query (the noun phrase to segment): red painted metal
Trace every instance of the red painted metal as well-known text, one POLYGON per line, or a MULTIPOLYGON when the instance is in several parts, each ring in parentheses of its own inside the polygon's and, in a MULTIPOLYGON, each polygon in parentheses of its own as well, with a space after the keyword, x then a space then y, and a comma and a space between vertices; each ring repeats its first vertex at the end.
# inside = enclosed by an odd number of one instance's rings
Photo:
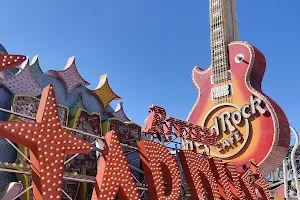
POLYGON ((138 143, 140 154, 141 160, 145 174, 146 179, 149 186, 148 188, 150 197, 151 200, 170 199, 179 199, 181 191, 181 179, 179 169, 177 166, 176 160, 174 158, 170 153, 167 148, 158 143, 151 141, 141 141, 138 143))
POLYGON ((3 54, 0 54, 0 72, 7 70, 20 65, 21 64, 26 60, 26 57, 22 55, 3 54))
POLYGON ((140 197, 133 179, 128 165, 117 135, 116 131, 111 131, 106 134, 105 138, 106 143, 105 148, 102 155, 100 159, 96 182, 93 193, 92 200, 101 200, 114 199, 117 195, 119 199, 126 200, 135 200, 140 199, 140 197))

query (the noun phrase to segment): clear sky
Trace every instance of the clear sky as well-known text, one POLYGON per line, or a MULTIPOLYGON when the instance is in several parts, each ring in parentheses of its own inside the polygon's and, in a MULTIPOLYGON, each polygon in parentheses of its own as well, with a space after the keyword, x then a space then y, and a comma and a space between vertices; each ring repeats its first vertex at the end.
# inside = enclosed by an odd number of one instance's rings
MULTIPOLYGON (((93 89, 98 85, 100 74, 108 73, 109 82, 114 91, 123 98, 125 111, 132 120, 141 124, 147 115, 149 105, 154 104, 162 106, 167 110, 168 115, 182 119, 186 118, 196 99, 198 93, 191 82, 191 71, 195 64, 205 68, 209 67, 210 61, 208 0, 128 0, 68 1, 54 0, 48 1, 1 1, 0 14, 1 23, 0 36, 0 42, 5 46, 9 53, 23 54, 32 57, 38 54, 41 66, 44 71, 51 69, 63 69, 69 57, 75 55, 78 69, 84 78, 92 84, 88 87, 93 89)), ((300 94, 300 73, 299 66, 300 28, 299 23, 300 15, 299 11, 300 1, 296 0, 283 1, 275 0, 237 0, 237 14, 239 39, 248 41, 261 50, 267 58, 267 68, 263 84, 263 90, 278 103, 285 111, 291 124, 300 132, 300 108, 299 104, 300 94)))

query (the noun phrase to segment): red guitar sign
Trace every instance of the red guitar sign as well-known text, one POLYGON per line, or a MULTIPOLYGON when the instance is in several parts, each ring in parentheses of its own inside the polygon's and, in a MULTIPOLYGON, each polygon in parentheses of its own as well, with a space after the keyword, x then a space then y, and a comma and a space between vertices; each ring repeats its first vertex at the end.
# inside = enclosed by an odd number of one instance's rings
MULTIPOLYGON (((270 98, 263 93, 261 89, 261 84, 266 66, 266 61, 264 56, 258 49, 246 42, 236 42, 236 27, 234 9, 234 2, 225 5, 222 0, 210 0, 211 47, 212 55, 212 65, 206 70, 196 67, 193 69, 192 76, 193 81, 199 93, 198 98, 188 117, 189 122, 207 127, 215 130, 218 136, 218 144, 210 149, 210 155, 240 165, 251 159, 256 160, 263 174, 270 172, 281 163, 289 146, 290 138, 289 124, 285 115, 281 108, 270 98)), ((196 148, 197 152, 208 151, 207 147, 199 143, 193 143, 193 145, 186 145, 190 148, 196 148)))

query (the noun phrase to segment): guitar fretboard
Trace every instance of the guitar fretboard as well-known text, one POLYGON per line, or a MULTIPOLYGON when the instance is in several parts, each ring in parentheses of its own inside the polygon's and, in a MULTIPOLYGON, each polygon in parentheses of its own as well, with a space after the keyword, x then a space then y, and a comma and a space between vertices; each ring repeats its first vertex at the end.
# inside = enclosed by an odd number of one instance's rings
POLYGON ((228 64, 227 45, 232 41, 236 40, 236 26, 235 17, 234 0, 210 0, 210 21, 211 43, 212 66, 213 74, 213 82, 218 83, 228 79, 228 72, 227 74, 228 64))

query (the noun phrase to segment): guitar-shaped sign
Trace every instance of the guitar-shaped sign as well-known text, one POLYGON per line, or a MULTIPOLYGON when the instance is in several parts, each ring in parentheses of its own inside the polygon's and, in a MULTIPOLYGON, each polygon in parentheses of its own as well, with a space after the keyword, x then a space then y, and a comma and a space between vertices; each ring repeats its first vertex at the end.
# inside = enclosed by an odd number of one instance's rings
POLYGON ((266 61, 264 56, 258 49, 246 42, 237 41, 237 29, 235 17, 235 4, 234 0, 210 0, 210 17, 212 65, 206 70, 196 67, 193 69, 192 76, 193 81, 199 93, 198 98, 189 115, 187 120, 192 123, 213 129, 216 131, 219 141, 217 146, 211 148, 210 151, 204 145, 187 142, 186 149, 195 149, 200 153, 204 151, 211 156, 219 157, 226 161, 234 162, 238 166, 247 162, 251 159, 255 159, 259 166, 263 174, 266 174, 281 164, 289 147, 290 137, 290 133, 289 124, 285 115, 281 108, 270 98, 263 93, 261 89, 261 84, 266 66, 266 61))

